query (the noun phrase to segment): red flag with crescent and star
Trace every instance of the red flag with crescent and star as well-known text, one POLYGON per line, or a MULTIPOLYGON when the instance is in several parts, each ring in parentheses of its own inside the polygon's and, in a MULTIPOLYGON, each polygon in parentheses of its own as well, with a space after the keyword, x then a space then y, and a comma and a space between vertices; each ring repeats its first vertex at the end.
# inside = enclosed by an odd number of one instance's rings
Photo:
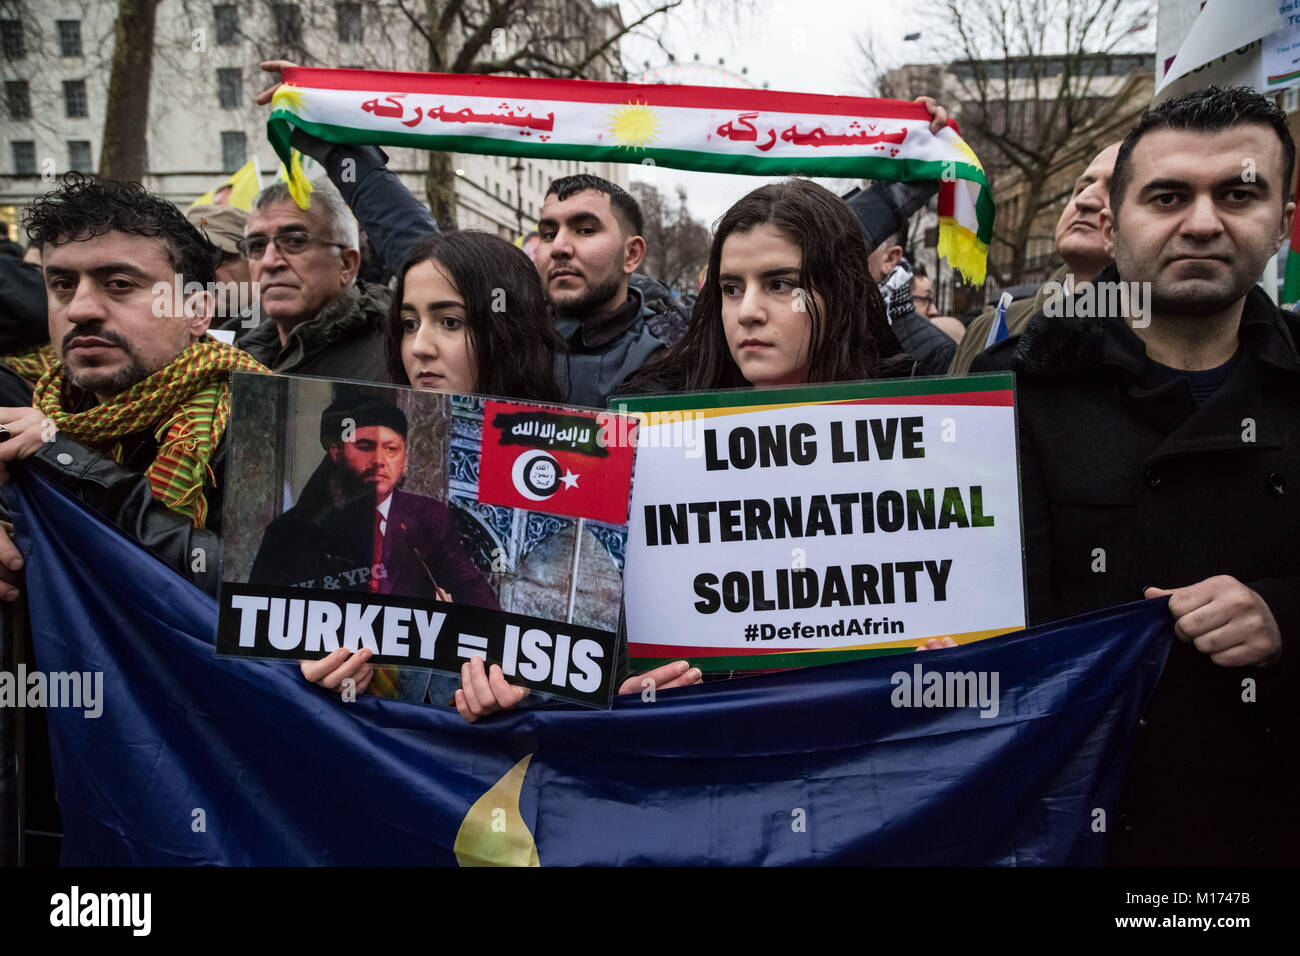
POLYGON ((573 408, 493 401, 484 403, 478 500, 482 503, 607 522, 626 525, 635 452, 634 438, 636 419, 624 415, 573 408))

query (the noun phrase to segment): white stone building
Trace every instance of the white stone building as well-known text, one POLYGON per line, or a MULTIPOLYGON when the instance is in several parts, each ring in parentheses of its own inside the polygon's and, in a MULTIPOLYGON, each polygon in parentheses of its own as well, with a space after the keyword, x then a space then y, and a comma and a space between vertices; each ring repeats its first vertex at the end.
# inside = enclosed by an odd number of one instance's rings
MULTIPOLYGON (((158 8, 150 105, 146 186, 183 206, 214 187, 227 174, 256 156, 267 185, 278 171, 278 160, 265 137, 268 108, 254 105, 256 93, 270 84, 257 65, 262 59, 285 58, 307 65, 420 71, 428 68, 427 44, 389 0, 268 2, 248 0, 162 0, 158 8)), ((0 104, 0 221, 15 222, 25 204, 51 187, 57 176, 72 168, 94 173, 99 163, 118 0, 9 0, 0 6, 0 78, 5 86, 0 104)), ((627 171, 624 165, 454 154, 458 224, 511 238, 534 227, 546 187, 555 177, 587 171, 627 186, 627 171)), ((550 15, 578 19, 590 36, 609 36, 622 27, 616 5, 598 6, 590 0, 545 0, 557 8, 550 15)), ((390 166, 422 200, 427 152, 390 147, 390 166)), ((615 79, 607 65, 589 73, 592 79, 615 79)), ((497 48, 510 51, 511 35, 496 36, 497 48)))

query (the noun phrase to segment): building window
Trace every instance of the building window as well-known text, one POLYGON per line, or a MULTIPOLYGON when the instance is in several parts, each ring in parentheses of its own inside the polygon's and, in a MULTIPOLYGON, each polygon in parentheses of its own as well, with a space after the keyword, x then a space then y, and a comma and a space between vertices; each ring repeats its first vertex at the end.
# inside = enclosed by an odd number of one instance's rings
POLYGON ((338 40, 343 43, 363 43, 363 28, 360 4, 354 2, 336 3, 336 11, 338 40))
POLYGON ((27 81, 21 80, 5 81, 6 103, 11 120, 22 120, 31 118, 31 109, 29 87, 27 81))
POLYGON ((235 172, 246 163, 246 134, 242 131, 223 131, 221 135, 222 147, 222 163, 223 171, 228 173, 235 172))
POLYGON ((299 6, 295 4, 274 4, 273 9, 276 43, 283 46, 300 44, 301 39, 301 18, 299 6))
POLYGON ((221 108, 237 108, 242 107, 242 76, 239 68, 224 68, 217 70, 219 101, 221 108))
POLYGON ((13 161, 15 173, 19 175, 36 175, 37 171, 34 141, 13 141, 12 146, 13 161))
POLYGON ((82 140, 68 141, 69 169, 73 171, 88 173, 93 172, 92 167, 91 145, 90 141, 82 140))
POLYGON ((6 19, 0 21, 0 45, 6 58, 17 59, 25 56, 25 47, 22 23, 20 20, 6 19))
POLYGON ((216 35, 216 44, 221 45, 233 45, 239 42, 238 36, 239 32, 238 11, 236 6, 232 4, 223 4, 214 6, 214 12, 216 35))
POLYGON ((65 113, 68 118, 83 118, 88 116, 88 109, 86 91, 86 85, 84 80, 63 81, 65 105, 65 113))
POLYGON ((59 20, 57 24, 61 53, 62 57, 82 57, 81 22, 74 20, 59 20))

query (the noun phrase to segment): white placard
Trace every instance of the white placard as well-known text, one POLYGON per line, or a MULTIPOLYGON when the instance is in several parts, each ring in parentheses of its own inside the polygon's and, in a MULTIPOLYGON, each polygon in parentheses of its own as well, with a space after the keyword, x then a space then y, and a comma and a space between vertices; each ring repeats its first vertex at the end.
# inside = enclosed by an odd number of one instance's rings
POLYGON ((934 636, 969 642, 1025 626, 1021 523, 1012 377, 996 375, 957 379, 872 383, 628 401, 630 411, 648 413, 640 429, 626 563, 625 609, 631 656, 649 661, 685 657, 707 670, 763 668, 825 662, 917 645, 934 636))

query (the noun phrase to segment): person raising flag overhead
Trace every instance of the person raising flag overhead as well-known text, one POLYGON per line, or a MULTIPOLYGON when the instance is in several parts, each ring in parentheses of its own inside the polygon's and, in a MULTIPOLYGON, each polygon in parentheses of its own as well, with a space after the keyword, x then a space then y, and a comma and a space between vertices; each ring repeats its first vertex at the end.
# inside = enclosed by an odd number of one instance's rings
POLYGON ((282 160, 289 161, 294 128, 333 143, 364 141, 377 145, 416 145, 427 149, 565 159, 578 148, 589 162, 652 162, 670 168, 761 175, 797 173, 888 180, 939 180, 939 252, 971 282, 982 283, 994 216, 993 201, 981 163, 951 122, 932 132, 930 112, 922 105, 897 101, 758 90, 720 91, 713 88, 475 75, 427 74, 290 67, 281 62, 283 81, 270 98, 268 137, 282 160))

